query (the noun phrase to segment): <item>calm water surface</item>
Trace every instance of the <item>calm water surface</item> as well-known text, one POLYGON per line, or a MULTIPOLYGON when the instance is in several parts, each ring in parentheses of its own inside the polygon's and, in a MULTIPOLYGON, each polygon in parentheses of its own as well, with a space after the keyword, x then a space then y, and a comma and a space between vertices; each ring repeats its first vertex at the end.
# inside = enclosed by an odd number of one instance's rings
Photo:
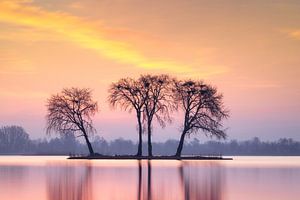
POLYGON ((18 156, 0 156, 0 200, 111 200, 209 200, 300 200, 300 157, 234 157, 233 161, 136 161, 111 161, 96 160, 92 161, 66 160, 66 157, 18 156))

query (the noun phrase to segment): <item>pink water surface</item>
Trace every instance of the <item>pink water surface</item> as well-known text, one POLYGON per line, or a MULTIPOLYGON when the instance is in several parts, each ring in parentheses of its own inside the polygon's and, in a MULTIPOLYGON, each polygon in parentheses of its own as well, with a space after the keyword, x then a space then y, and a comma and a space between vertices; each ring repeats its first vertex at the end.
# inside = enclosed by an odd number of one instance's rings
POLYGON ((64 157, 44 156, 0 156, 0 200, 7 200, 121 200, 243 200, 298 200, 300 195, 300 157, 234 157, 234 161, 160 161, 92 160, 68 160, 64 157))

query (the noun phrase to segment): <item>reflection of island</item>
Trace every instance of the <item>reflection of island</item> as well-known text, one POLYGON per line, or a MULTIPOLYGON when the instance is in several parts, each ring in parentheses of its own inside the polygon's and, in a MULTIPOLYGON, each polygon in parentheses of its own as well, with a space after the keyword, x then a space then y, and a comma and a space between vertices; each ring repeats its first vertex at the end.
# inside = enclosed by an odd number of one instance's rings
MULTIPOLYGON (((198 165, 192 164, 188 162, 182 162, 178 168, 177 174, 179 177, 180 183, 179 188, 175 188, 175 192, 181 189, 182 193, 181 194, 183 200, 222 200, 222 192, 224 181, 221 168, 219 165, 211 163, 207 165, 198 165)), ((171 190, 173 188, 168 188, 170 185, 163 185, 166 183, 158 181, 161 177, 153 177, 152 172, 151 161, 147 161, 147 176, 146 174, 147 179, 143 181, 143 168, 142 161, 138 161, 138 200, 144 199, 145 200, 157 200, 164 199, 168 198, 168 192, 166 193, 162 190, 166 187, 171 190), (147 189, 142 191, 142 188, 146 188, 147 189), (145 194, 142 193, 145 191, 145 194)), ((160 172, 156 173, 160 175, 160 172)))
POLYGON ((129 173, 133 168, 124 167, 121 171, 118 167, 98 168, 92 171, 92 167, 89 162, 82 165, 70 165, 50 166, 47 175, 47 192, 48 200, 90 200, 103 198, 108 200, 121 198, 128 200, 134 199, 141 200, 157 200, 168 199, 197 200, 222 200, 222 195, 224 184, 224 179, 221 166, 213 162, 192 162, 186 161, 180 162, 178 166, 176 165, 167 166, 156 164, 156 161, 138 161, 136 167, 137 171, 134 170, 134 174, 129 173), (132 179, 135 175, 137 177, 136 182, 132 179), (115 191, 122 191, 125 195, 118 193, 115 191), (93 175, 96 185, 93 185, 93 175), (95 193, 94 195, 92 189, 95 188, 95 193))
POLYGON ((223 181, 221 167, 217 165, 211 165, 208 167, 201 167, 200 169, 192 165, 187 162, 182 162, 179 168, 179 172, 180 178, 185 200, 221 200, 222 198, 223 181))
POLYGON ((52 167, 49 171, 47 178, 47 184, 48 200, 92 200, 92 179, 91 181, 92 166, 87 164, 83 167, 78 168, 73 166, 73 167, 66 166, 52 167))
POLYGON ((21 180, 19 179, 23 179, 24 176, 27 172, 28 174, 28 167, 24 166, 0 166, 0 180, 2 180, 9 181, 13 183, 14 182, 18 182, 21 180))
POLYGON ((13 188, 17 186, 17 187, 21 187, 23 185, 23 181, 24 177, 28 172, 29 171, 29 167, 23 166, 0 166, 0 184, 2 186, 1 189, 3 189, 3 187, 13 188), (4 186, 1 183, 5 183, 4 186))

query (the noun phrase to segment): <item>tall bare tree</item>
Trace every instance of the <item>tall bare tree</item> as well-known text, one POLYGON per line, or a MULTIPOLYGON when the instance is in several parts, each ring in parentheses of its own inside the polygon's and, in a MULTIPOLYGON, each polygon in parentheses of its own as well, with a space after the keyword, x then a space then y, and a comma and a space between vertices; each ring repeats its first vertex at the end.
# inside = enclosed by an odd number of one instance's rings
POLYGON ((184 113, 184 119, 181 137, 179 143, 176 154, 176 156, 181 156, 182 151, 185 137, 190 134, 195 133, 199 131, 203 131, 207 136, 214 136, 219 139, 223 138, 224 140, 227 136, 223 127, 222 120, 229 116, 229 112, 224 106, 223 99, 223 95, 218 93, 216 88, 204 83, 203 81, 195 81, 191 80, 183 81, 174 80, 173 84, 174 98, 175 101, 184 113))
POLYGON ((170 113, 176 105, 172 102, 171 83, 171 78, 167 75, 142 75, 139 79, 139 81, 143 86, 142 94, 145 101, 145 108, 143 112, 144 117, 143 118, 144 123, 147 129, 148 141, 148 156, 152 156, 152 143, 151 139, 152 135, 152 124, 154 117, 162 127, 165 127, 166 122, 171 122, 170 113))
POLYGON ((88 135, 95 132, 92 122, 92 116, 94 116, 98 110, 97 102, 92 99, 92 91, 87 88, 76 88, 66 88, 62 90, 62 92, 52 96, 48 99, 47 104, 47 131, 48 135, 51 131, 54 131, 63 134, 71 131, 74 132, 78 132, 81 134, 78 136, 83 136, 85 140, 89 150, 90 155, 94 155, 94 151, 88 137, 88 135))
POLYGON ((127 110, 132 113, 132 110, 135 110, 138 126, 139 141, 138 146, 137 156, 142 156, 142 135, 143 131, 142 122, 142 115, 145 102, 144 99, 142 92, 141 94, 142 89, 142 85, 137 81, 131 78, 124 78, 115 83, 112 84, 109 89, 109 95, 108 100, 111 106, 115 107, 119 105, 122 109, 127 110))

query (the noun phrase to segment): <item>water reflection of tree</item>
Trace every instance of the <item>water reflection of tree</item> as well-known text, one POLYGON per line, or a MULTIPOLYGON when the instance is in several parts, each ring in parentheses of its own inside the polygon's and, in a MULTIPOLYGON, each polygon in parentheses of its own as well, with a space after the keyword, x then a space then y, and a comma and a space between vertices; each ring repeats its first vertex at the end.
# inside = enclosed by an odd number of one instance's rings
POLYGON ((23 184, 24 175, 25 175, 28 173, 29 169, 29 167, 23 166, 0 166, 0 178, 1 182, 5 182, 8 187, 15 187, 17 183, 19 187, 22 183, 23 184))
POLYGON ((151 178, 152 180, 152 175, 151 171, 152 173, 151 162, 149 159, 147 164, 148 168, 148 174, 147 179, 148 177, 147 181, 148 179, 147 190, 147 200, 151 200, 152 198, 151 194, 152 192, 152 185, 151 178))
POLYGON ((181 182, 181 186, 183 190, 185 200, 221 200, 222 198, 223 181, 222 170, 220 166, 211 163, 211 165, 207 166, 201 166, 200 170, 198 165, 194 166, 187 162, 182 162, 179 168, 179 174, 181 182))
POLYGON ((148 161, 147 164, 147 183, 145 182, 143 182, 143 170, 142 161, 139 160, 138 163, 138 187, 137 192, 138 190, 137 199, 138 200, 145 199, 146 197, 146 200, 151 200, 151 184, 152 186, 151 179, 152 175, 151 174, 152 169, 151 168, 151 161, 148 161), (146 191, 147 196, 143 194, 142 190, 142 188, 144 192, 145 191, 144 187, 147 186, 147 193, 146 191))
MULTIPOLYGON (((222 200, 222 192, 224 181, 222 170, 222 167, 217 164, 213 163, 201 163, 201 166, 199 163, 181 162, 178 168, 178 173, 180 182, 180 186, 182 190, 182 199, 187 200, 222 200)), ((162 190, 164 187, 164 185, 159 185, 160 183, 155 182, 157 177, 158 181, 161 177, 153 176, 152 173, 153 169, 151 165, 151 161, 148 161, 144 166, 147 167, 145 179, 143 180, 143 165, 142 161, 138 161, 138 180, 137 199, 140 200, 158 200, 167 198, 162 190), (157 187, 152 187, 154 183, 159 186, 157 187)), ((168 189, 172 192, 172 187, 168 189)))
POLYGON ((140 160, 138 160, 138 193, 137 200, 141 200, 141 196, 142 182, 142 165, 140 160))
POLYGON ((48 200, 92 200, 92 179, 91 181, 92 173, 92 166, 88 164, 83 167, 65 166, 51 167, 48 172, 47 181, 47 190, 48 200))
MULTIPOLYGON (((165 193, 164 188, 167 188, 167 192, 175 191, 178 196, 174 197, 177 199, 192 200, 222 200, 222 195, 224 182, 224 178, 221 166, 213 162, 181 162, 178 168, 168 169, 172 171, 167 177, 161 176, 164 171, 160 171, 161 169, 152 166, 152 161, 138 161, 137 172, 137 192, 136 194, 137 200, 157 200, 174 198, 171 194, 165 193), (179 177, 179 185, 175 184, 166 185, 165 179, 167 179, 174 175, 179 177)), ((72 165, 54 166, 50 167, 47 172, 47 190, 48 200, 92 200, 92 166, 88 164, 76 166, 72 165)))

